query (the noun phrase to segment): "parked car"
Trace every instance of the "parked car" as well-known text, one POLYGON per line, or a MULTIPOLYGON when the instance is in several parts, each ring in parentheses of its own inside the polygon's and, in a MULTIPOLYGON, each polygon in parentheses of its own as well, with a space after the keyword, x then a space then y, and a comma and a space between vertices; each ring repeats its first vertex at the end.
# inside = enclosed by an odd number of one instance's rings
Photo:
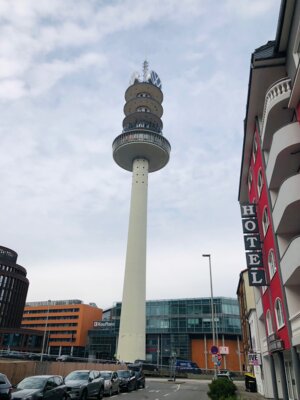
POLYGON ((123 391, 127 391, 129 392, 136 389, 136 377, 133 371, 127 370, 118 370, 117 373, 118 376, 120 381, 120 390, 123 391))
POLYGON ((10 400, 11 398, 12 386, 10 382, 5 374, 0 373, 0 400, 10 400))
POLYGON ((186 373, 197 374, 201 374, 202 372, 202 371, 195 362, 188 360, 176 360, 176 371, 180 373, 181 372, 186 373))
POLYGON ((226 373, 218 373, 217 375, 217 379, 225 379, 231 381, 232 381, 232 379, 230 375, 226 373))
POLYGON ((145 371, 149 371, 158 372, 159 370, 157 365, 149 362, 145 360, 138 359, 134 361, 134 364, 139 364, 142 368, 145 371))
POLYGON ((236 377, 236 374, 234 372, 227 370, 220 370, 220 372, 218 373, 226 374, 230 376, 231 378, 236 377))
POLYGON ((114 394, 114 393, 119 394, 120 392, 120 380, 116 371, 101 371, 101 377, 103 377, 104 381, 104 394, 106 394, 110 396, 114 394))
POLYGON ((20 359, 25 359, 26 357, 26 353, 17 351, 8 350, 3 353, 3 357, 7 358, 20 359))
POLYGON ((53 400, 65 400, 69 398, 67 393, 67 389, 65 385, 61 376, 53 375, 42 375, 38 376, 34 376, 28 377, 24 379, 17 385, 15 390, 12 394, 12 399, 17 400, 25 399, 28 400, 42 399, 53 400))
POLYGON ((91 397, 95 397, 98 399, 102 399, 104 394, 104 379, 100 376, 100 371, 92 370, 75 370, 66 376, 64 380, 67 387, 67 393, 71 399, 76 399, 85 400, 91 397))
POLYGON ((136 379, 136 389, 143 388, 145 388, 145 377, 142 366, 139 364, 128 364, 128 366, 127 366, 129 370, 134 372, 136 379))

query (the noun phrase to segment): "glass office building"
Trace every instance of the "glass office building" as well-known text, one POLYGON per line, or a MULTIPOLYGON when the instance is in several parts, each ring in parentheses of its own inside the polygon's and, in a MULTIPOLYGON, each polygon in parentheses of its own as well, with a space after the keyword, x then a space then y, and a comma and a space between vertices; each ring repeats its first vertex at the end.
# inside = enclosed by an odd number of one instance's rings
MULTIPOLYGON (((190 299, 146 301, 146 358, 149 362, 161 365, 168 365, 171 355, 181 359, 194 359, 201 368, 208 369, 213 367, 210 355, 210 350, 212 343, 211 298, 194 298, 190 299)), ((216 344, 228 349, 229 353, 223 357, 223 366, 227 357, 227 365, 231 359, 232 370, 242 370, 243 360, 239 348, 239 343, 241 336, 241 328, 238 301, 232 298, 214 297, 216 344)), ((93 330, 89 331, 88 351, 90 356, 105 359, 118 358, 117 351, 117 345, 121 308, 121 303, 116 303, 114 307, 104 312, 102 321, 95 321, 93 330)))

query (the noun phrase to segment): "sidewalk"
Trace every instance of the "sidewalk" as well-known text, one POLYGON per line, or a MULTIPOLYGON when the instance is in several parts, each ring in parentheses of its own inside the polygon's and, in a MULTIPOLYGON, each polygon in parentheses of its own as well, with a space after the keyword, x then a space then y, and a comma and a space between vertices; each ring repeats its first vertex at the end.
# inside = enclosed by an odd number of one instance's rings
POLYGON ((253 399, 258 400, 262 400, 266 398, 264 397, 258 393, 254 392, 247 392, 245 389, 245 383, 242 381, 234 381, 238 389, 237 394, 238 399, 241 400, 249 400, 253 399))

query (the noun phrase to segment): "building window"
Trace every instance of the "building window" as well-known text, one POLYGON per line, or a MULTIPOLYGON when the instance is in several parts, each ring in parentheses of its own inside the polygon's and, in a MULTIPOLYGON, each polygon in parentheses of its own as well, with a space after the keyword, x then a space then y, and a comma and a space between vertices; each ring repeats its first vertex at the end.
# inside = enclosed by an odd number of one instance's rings
POLYGON ((267 329, 267 333, 269 337, 273 332, 273 329, 271 315, 270 310, 268 310, 266 314, 266 319, 267 329))
POLYGON ((263 183, 262 171, 263 170, 259 169, 257 180, 257 184, 258 196, 260 197, 262 191, 263 183))
POLYGON ((256 159, 257 151, 258 148, 256 138, 254 135, 253 148, 253 159, 255 164, 256 159))
POLYGON ((139 107, 135 110, 138 112, 151 112, 151 111, 148 107, 142 106, 139 107))
POLYGON ((264 236, 266 235, 269 225, 269 220, 267 208, 266 206, 263 211, 262 222, 263 232, 264 236))
POLYGON ((295 39, 294 41, 293 56, 295 63, 296 68, 298 67, 300 56, 299 58, 300 52, 300 28, 298 25, 298 27, 295 39))
POLYGON ((137 97, 144 98, 150 98, 150 94, 143 92, 142 93, 138 93, 137 96, 137 97))
POLYGON ((253 175, 252 170, 252 168, 249 168, 248 177, 248 189, 250 192, 251 188, 253 175))
POLYGON ((282 306, 281 301, 278 297, 275 301, 275 311, 277 324, 277 328, 279 329, 284 326, 284 320, 282 306))
POLYGON ((268 263, 270 279, 272 279, 274 275, 276 272, 276 266, 275 257, 273 249, 272 248, 269 252, 268 259, 268 263))

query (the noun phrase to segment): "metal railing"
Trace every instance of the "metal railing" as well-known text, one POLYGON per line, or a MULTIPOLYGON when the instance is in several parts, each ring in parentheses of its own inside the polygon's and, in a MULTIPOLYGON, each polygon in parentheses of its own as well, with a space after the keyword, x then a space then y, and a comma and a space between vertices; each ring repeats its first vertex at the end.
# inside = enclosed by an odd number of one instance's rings
POLYGON ((171 150, 170 142, 160 134, 152 132, 132 130, 133 131, 128 131, 118 136, 114 141, 112 147, 114 152, 120 145, 138 142, 150 143, 161 147, 169 153, 171 150))
POLYGON ((262 128, 261 132, 263 139, 265 135, 265 133, 266 123, 268 114, 270 110, 274 104, 278 99, 281 96, 291 92, 291 80, 288 78, 282 78, 282 79, 274 83, 268 90, 266 94, 265 99, 264 107, 262 117, 262 128))

